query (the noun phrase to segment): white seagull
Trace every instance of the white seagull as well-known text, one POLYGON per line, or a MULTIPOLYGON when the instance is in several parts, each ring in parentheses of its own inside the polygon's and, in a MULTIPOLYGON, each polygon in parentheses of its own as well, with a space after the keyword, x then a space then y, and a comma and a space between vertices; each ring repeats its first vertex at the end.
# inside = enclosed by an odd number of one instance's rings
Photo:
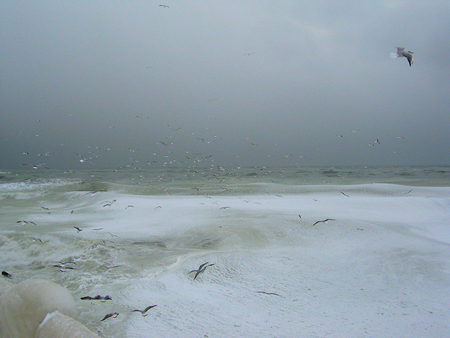
POLYGON ((410 66, 411 67, 414 61, 413 58, 413 53, 412 51, 408 51, 406 52, 404 47, 397 47, 397 53, 391 53, 390 55, 392 58, 403 57, 407 58, 408 61, 410 66))

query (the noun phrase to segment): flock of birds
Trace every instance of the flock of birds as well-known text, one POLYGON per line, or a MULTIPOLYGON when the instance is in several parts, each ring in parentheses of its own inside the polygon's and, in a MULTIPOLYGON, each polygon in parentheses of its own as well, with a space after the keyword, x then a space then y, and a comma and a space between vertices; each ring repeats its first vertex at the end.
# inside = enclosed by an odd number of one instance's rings
MULTIPOLYGON (((389 54, 393 58, 405 57, 411 67, 414 62, 413 51, 406 51, 405 47, 397 47, 397 52, 389 54)), ((209 262, 205 262, 196 269, 189 272, 189 274, 194 273, 193 281, 201 274, 204 273, 207 268, 212 266, 215 264, 209 264, 209 262)), ((87 296, 80 299, 85 300, 99 300, 103 301, 112 299, 108 296, 103 297, 99 295, 94 297, 87 296)), ((132 310, 132 312, 140 312, 143 316, 147 316, 149 310, 157 306, 158 305, 151 305, 142 310, 138 309, 132 310)), ((75 153, 81 163, 86 163, 93 167, 93 163, 89 160, 93 158, 87 158, 77 153, 75 153)), ((23 166, 29 166, 34 169, 44 168, 49 169, 44 163, 38 164, 24 163, 23 166)), ((116 318, 119 314, 117 311, 106 315, 101 321, 103 321, 109 318, 116 318)), ((24 226, 28 224, 37 225, 33 221, 20 220, 16 222, 24 226)), ((326 223, 330 221, 337 221, 334 219, 328 218, 326 219, 317 221, 312 225, 314 226, 320 223, 326 223)), ((111 206, 116 200, 106 202, 103 207, 111 206)), ((2 271, 2 275, 6 277, 12 277, 7 271, 2 271)), ((373 146, 381 143, 378 139, 373 143, 368 145, 373 146)), ((263 293, 275 295, 280 295, 273 293, 267 293, 263 291, 258 291, 259 293, 263 293)), ((159 7, 165 8, 169 8, 169 6, 160 4, 159 7)), ((74 227, 79 233, 82 229, 75 226, 74 227)), ((196 138, 199 141, 205 142, 204 138, 196 138)), ((167 143, 161 141, 162 146, 167 146, 167 143)), ((243 56, 249 56, 255 53, 248 53, 243 56)), ((341 192, 344 196, 349 197, 346 193, 341 192)), ((48 208, 43 207, 41 208, 48 211, 48 208)), ((223 207, 220 209, 225 209, 230 207, 223 207)), ((178 130, 182 128, 178 128, 173 130, 178 130)), ((338 135, 339 137, 343 137, 342 135, 338 135)), ((256 145, 253 142, 252 145, 256 145)), ((23 154, 28 154, 29 152, 23 154)))
MULTIPOLYGON (((402 57, 406 58, 408 62, 410 67, 414 64, 413 51, 406 51, 406 47, 397 47, 397 51, 390 54, 390 58, 397 58, 402 57)), ((98 157, 98 155, 88 158, 81 155, 77 153, 75 153, 81 163, 85 163, 91 166, 95 166, 94 165, 91 160, 95 157, 98 157)), ((41 163, 37 164, 31 163, 23 163, 24 166, 29 166, 35 170, 40 168, 49 169, 46 165, 46 163, 41 163)), ((374 146, 381 143, 378 139, 374 142, 369 144, 369 146, 374 146)), ((159 143, 164 146, 168 146, 167 142, 162 141, 159 143)), ((197 138, 197 141, 205 142, 205 138, 197 138)), ((164 8, 169 8, 169 6, 161 4, 160 6, 164 8)), ((153 160, 148 162, 148 164, 157 163, 157 162, 153 160)), ((256 53, 246 53, 245 56, 249 56, 256 53)), ((50 152, 46 152, 44 156, 49 156, 50 152)), ((23 152, 24 155, 29 155, 29 152, 23 152)), ((181 129, 181 127, 172 130, 176 131, 181 129)), ((251 145, 256 146, 257 144, 250 142, 251 145)), ((336 135, 342 139, 343 135, 336 135)), ((39 157, 43 154, 38 154, 39 157)), ((190 159, 187 155, 186 158, 190 159)), ((400 137, 403 139, 405 137, 400 137)), ((216 100, 217 98, 212 99, 216 100)))
MULTIPOLYGON (((188 275, 193 274, 193 280, 195 280, 209 268, 215 265, 208 262, 204 262, 195 269, 187 273, 188 275)), ((108 295, 104 296, 96 295, 98 296, 87 296, 81 297, 81 300, 99 301, 103 302, 111 300, 113 299, 108 295)), ((149 311, 158 305, 150 305, 143 309, 135 309, 130 312, 139 312, 144 317, 148 316, 151 312, 149 311)), ((311 226, 315 226, 321 223, 325 224, 337 221, 335 218, 325 218, 314 222, 311 226)), ((115 198, 101 203, 102 208, 115 206, 117 201, 115 198)), ((119 316, 119 312, 112 312, 105 315, 101 321, 117 318, 119 316)), ((60 271, 66 271, 66 269, 74 269, 74 268, 63 263, 52 266, 62 269, 60 271)), ((36 225, 36 223, 29 221, 21 220, 16 222, 24 226, 30 224, 36 225)), ((273 292, 259 291, 255 291, 258 293, 276 296, 281 296, 278 294, 273 292)), ((45 206, 40 206, 43 212, 47 212, 50 213, 50 208, 45 206)), ((11 274, 3 270, 1 274, 5 277, 11 278, 11 274)), ((100 192, 104 192, 107 190, 101 190, 97 191, 91 191, 89 194, 100 192)), ((351 197, 344 192, 340 191, 342 195, 348 198, 351 197)), ((81 228, 74 226, 77 231, 82 232, 81 228)), ((364 229, 359 228, 356 230, 363 231, 364 229)), ((133 207, 131 204, 126 207, 133 207)), ((275 196, 282 197, 280 194, 275 196)), ((411 193, 411 189, 410 191, 406 193, 411 193)), ((301 219, 301 215, 298 215, 301 219)), ((99 230, 98 228, 93 230, 99 230)))

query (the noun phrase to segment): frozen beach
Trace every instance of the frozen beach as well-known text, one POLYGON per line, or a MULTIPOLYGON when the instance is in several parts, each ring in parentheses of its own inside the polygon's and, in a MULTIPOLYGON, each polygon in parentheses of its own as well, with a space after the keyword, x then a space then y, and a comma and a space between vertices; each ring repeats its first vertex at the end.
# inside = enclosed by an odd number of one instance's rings
POLYGON ((340 180, 311 185, 294 184, 275 175, 260 177, 217 180, 188 180, 179 184, 177 180, 139 184, 107 183, 74 180, 52 181, 47 180, 3 183, 1 193, 0 268, 13 276, 3 278, 14 284, 30 278, 42 278, 58 283, 70 291, 76 301, 79 321, 101 337, 444 337, 450 336, 450 220, 450 188, 444 184, 404 184, 365 181, 353 184, 338 184, 340 180), (193 279, 199 266, 207 262, 206 269, 193 279), (80 299, 99 295, 110 299, 80 299), (135 310, 143 310, 150 305, 156 305, 143 314, 135 310), (146 186, 158 187, 148 193, 146 186), (103 320, 106 314, 118 314, 103 320))

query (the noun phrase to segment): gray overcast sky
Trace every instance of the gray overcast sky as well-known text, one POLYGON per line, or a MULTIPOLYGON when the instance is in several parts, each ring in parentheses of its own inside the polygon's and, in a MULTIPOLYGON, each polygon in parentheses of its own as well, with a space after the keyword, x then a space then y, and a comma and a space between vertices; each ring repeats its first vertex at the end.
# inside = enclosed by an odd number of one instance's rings
POLYGON ((46 1, 0 1, 0 169, 23 168, 23 163, 44 164, 51 168, 72 168, 91 167, 87 162, 81 163, 77 154, 86 158, 97 168, 131 166, 218 166, 365 165, 425 165, 450 164, 450 1, 295 1, 46 1), (399 46, 414 51, 415 62, 411 68, 405 58, 392 59, 388 56, 399 46))

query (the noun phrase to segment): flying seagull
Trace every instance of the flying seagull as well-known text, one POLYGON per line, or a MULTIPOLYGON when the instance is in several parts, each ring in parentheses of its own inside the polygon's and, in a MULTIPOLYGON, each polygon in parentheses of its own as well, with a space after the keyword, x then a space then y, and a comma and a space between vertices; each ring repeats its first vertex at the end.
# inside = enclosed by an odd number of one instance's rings
POLYGON ((25 165, 30 165, 33 169, 37 169, 41 167, 43 167, 47 169, 50 169, 44 165, 46 164, 44 163, 38 164, 38 165, 26 163, 22 164, 25 165))
POLYGON ((75 153, 76 155, 80 157, 80 160, 79 161, 83 163, 83 162, 87 162, 88 163, 92 166, 94 165, 87 159, 83 157, 77 153, 75 153))
POLYGON ((142 312, 140 313, 144 316, 147 316, 146 312, 152 308, 158 306, 156 305, 152 305, 147 307, 143 310, 136 309, 131 312, 142 312))
POLYGON ((197 276, 205 271, 207 267, 212 266, 215 264, 210 264, 208 265, 209 262, 204 262, 206 263, 201 264, 197 270, 193 270, 189 272, 189 274, 194 272, 196 273, 193 279, 194 281, 197 277, 197 276))
POLYGON ((113 317, 111 318, 115 318, 120 314, 117 312, 112 312, 114 313, 110 313, 106 315, 105 316, 101 321, 103 321, 107 319, 113 317))
POLYGON ((411 67, 414 61, 413 58, 413 52, 411 51, 405 51, 405 48, 403 47, 397 47, 397 53, 392 53, 390 54, 392 58, 403 57, 407 58, 408 61, 410 66, 411 67))
POLYGON ((328 219, 316 221, 313 225, 313 226, 319 223, 327 223, 329 221, 335 221, 335 219, 331 219, 327 218, 328 219))
POLYGON ((31 221, 20 220, 15 223, 19 223, 23 225, 24 226, 27 224, 31 224, 35 225, 37 224, 31 221))

